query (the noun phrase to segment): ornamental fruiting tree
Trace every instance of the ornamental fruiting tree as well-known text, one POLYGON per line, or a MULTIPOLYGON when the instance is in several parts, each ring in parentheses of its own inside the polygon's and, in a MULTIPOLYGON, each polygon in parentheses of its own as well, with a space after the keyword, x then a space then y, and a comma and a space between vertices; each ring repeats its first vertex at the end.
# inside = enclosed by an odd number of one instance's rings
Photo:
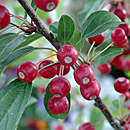
MULTIPOLYGON (((17 74, 17 79, 15 79, 0 91, 0 130, 16 130, 17 126, 27 104, 32 91, 32 81, 38 76, 48 79, 51 79, 46 89, 39 89, 39 91, 44 92, 44 105, 46 110, 51 117, 58 119, 65 119, 67 116, 71 108, 71 85, 69 80, 63 76, 70 72, 70 68, 72 68, 74 78, 80 89, 81 96, 88 101, 94 100, 94 104, 101 112, 105 117, 105 119, 101 120, 95 124, 91 124, 90 122, 86 122, 80 125, 79 130, 94 130, 97 124, 106 119, 115 130, 129 130, 130 113, 124 113, 124 101, 123 99, 122 111, 122 115, 120 118, 114 117, 100 98, 100 94, 102 87, 99 82, 95 77, 95 73, 91 65, 96 65, 99 70, 102 74, 108 74, 111 70, 111 65, 121 70, 130 71, 130 59, 124 58, 130 54, 129 40, 130 32, 130 26, 127 22, 126 18, 129 19, 129 11, 126 6, 128 6, 128 1, 112 1, 101 4, 103 0, 86 0, 84 10, 79 13, 78 18, 80 29, 76 29, 74 20, 69 15, 62 15, 59 20, 59 21, 52 23, 51 18, 47 20, 48 25, 51 23, 49 30, 46 29, 43 23, 37 14, 37 10, 39 9, 43 11, 49 12, 57 8, 60 0, 32 0, 30 4, 28 0, 16 0, 26 12, 21 16, 17 16, 11 13, 7 8, 8 7, 2 5, 2 0, 1 0, 0 7, 0 27, 1 31, 0 40, 0 72, 2 73, 8 66, 28 53, 37 50, 51 50, 55 53, 36 63, 29 61, 24 61, 18 65, 16 72, 17 74), (54 48, 44 48, 31 46, 27 46, 38 38, 43 37, 49 41, 54 48), (82 56, 81 51, 86 41, 90 43, 91 46, 88 50, 86 57, 82 56), (6 30, 13 27, 20 29, 18 33, 7 32, 6 30), (12 18, 16 18, 22 21, 22 24, 17 25, 13 22, 12 18), (57 56, 57 63, 47 59, 53 56, 57 56), (106 11, 102 10, 107 4, 111 5, 110 10, 106 11), (30 22, 28 21, 27 16, 31 18, 30 22)), ((116 91, 126 97, 125 100, 129 100, 130 96, 129 90, 130 84, 129 80, 125 77, 118 77, 115 81, 113 85, 116 91)), ((120 110, 118 101, 114 101, 113 105, 120 110)))

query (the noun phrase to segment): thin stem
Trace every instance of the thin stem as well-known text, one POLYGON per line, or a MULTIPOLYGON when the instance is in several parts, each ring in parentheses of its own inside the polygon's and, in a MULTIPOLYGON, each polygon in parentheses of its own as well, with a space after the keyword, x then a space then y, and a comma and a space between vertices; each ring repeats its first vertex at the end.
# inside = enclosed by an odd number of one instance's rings
POLYGON ((126 121, 128 121, 130 117, 130 112, 129 114, 126 118, 126 121))
POLYGON ((57 53, 57 51, 51 48, 36 48, 35 46, 35 49, 40 49, 49 50, 53 51, 57 53))
POLYGON ((88 52, 87 56, 86 61, 89 62, 89 59, 90 53, 95 43, 95 41, 94 41, 91 46, 88 52))
POLYGON ((123 95, 123 99, 122 108, 122 118, 124 115, 124 105, 125 99, 123 95))
POLYGON ((79 53, 79 55, 86 64, 86 61, 83 56, 79 53))
POLYGON ((105 118, 101 120, 94 124, 93 126, 95 126, 102 122, 103 121, 107 119, 105 118))
POLYGON ((58 54, 52 54, 54 55, 49 56, 42 60, 36 63, 36 65, 37 65, 51 57, 56 55, 58 54))
POLYGON ((64 65, 60 64, 59 76, 63 76, 64 70, 64 65))
POLYGON ((47 67, 51 66, 52 65, 56 64, 57 63, 54 63, 47 65, 38 70, 38 72, 39 72, 47 67))
POLYGON ((106 48, 99 52, 96 56, 92 57, 91 61, 92 61, 96 58, 106 50, 114 44, 112 43, 110 44, 106 47, 106 48))
POLYGON ((29 21, 26 20, 21 16, 17 16, 10 13, 10 16, 13 17, 17 18, 22 21, 24 21, 24 19, 26 23, 25 24, 29 26, 30 25, 29 21))

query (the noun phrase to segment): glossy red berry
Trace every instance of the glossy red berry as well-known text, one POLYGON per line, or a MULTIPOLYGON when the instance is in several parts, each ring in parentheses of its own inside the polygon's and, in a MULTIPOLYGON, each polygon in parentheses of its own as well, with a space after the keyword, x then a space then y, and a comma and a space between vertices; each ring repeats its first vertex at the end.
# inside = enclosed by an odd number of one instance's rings
POLYGON ((59 114, 66 113, 69 107, 69 102, 67 98, 65 97, 57 97, 53 96, 49 99, 48 104, 48 109, 49 109, 51 113, 55 114, 59 114))
POLYGON ((70 91, 71 87, 70 82, 64 77, 60 76, 58 77, 57 77, 53 79, 52 80, 49 85, 50 93, 53 95, 63 97, 67 95, 70 91))
POLYGON ((1 5, 0 6, 0 29, 2 29, 6 27, 7 27, 10 22, 10 16, 9 12, 7 8, 1 5))
POLYGON ((114 46, 121 48, 125 47, 124 46, 128 41, 128 39, 126 35, 123 40, 118 43, 113 43, 114 46))
POLYGON ((81 65, 75 69, 74 74, 74 78, 77 83, 77 84, 82 85, 83 85, 83 86, 88 84, 90 81, 94 79, 94 75, 95 75, 93 70, 89 65, 85 64, 81 65))
MULTIPOLYGON (((68 74, 70 70, 70 66, 68 66, 64 65, 64 69, 63 74, 64 75, 68 74)), ((61 64, 59 63, 55 64, 57 65, 57 75, 59 75, 60 69, 61 64)))
POLYGON ((59 0, 35 0, 35 3, 37 7, 44 11, 49 12, 53 10, 58 6, 59 2, 59 0))
POLYGON ((57 53, 57 57, 60 63, 63 65, 71 66, 75 64, 78 58, 78 51, 71 45, 64 45, 62 46, 61 46, 57 53))
POLYGON ((101 87, 99 83, 95 78, 94 80, 93 80, 85 86, 80 86, 80 90, 81 94, 83 97, 84 98, 87 100, 93 100, 97 98, 97 96, 98 98, 101 90, 101 87))
POLYGON ((84 124, 80 125, 79 130, 95 130, 94 126, 90 123, 88 122, 86 123, 82 123, 84 124))
POLYGON ((122 21, 124 22, 125 18, 126 18, 127 14, 126 10, 123 8, 115 8, 113 11, 114 14, 118 16, 121 20, 122 21))
POLYGON ((118 28, 122 28, 125 32, 127 36, 130 36, 130 25, 126 23, 127 24, 122 24, 118 25, 117 29, 118 28))
POLYGON ((88 38, 89 43, 92 44, 94 42, 95 42, 94 46, 98 46, 99 45, 104 41, 105 37, 104 33, 101 33, 101 34, 91 37, 88 38))
POLYGON ((110 63, 106 62, 108 63, 102 64, 98 64, 98 66, 97 67, 102 74, 109 74, 111 71, 111 67, 110 63))
POLYGON ((129 89, 130 83, 128 79, 124 77, 120 77, 116 79, 114 83, 114 87, 116 91, 120 93, 124 93, 128 91, 129 89))
POLYGON ((125 31, 124 30, 120 28, 116 28, 116 29, 112 31, 111 36, 113 42, 118 43, 120 43, 123 39, 124 41, 124 39, 126 35, 125 36, 125 31))
MULTIPOLYGON (((55 65, 51 65, 43 69, 39 72, 40 76, 41 76, 48 79, 54 77, 57 73, 57 66, 55 65)), ((40 69, 50 64, 54 63, 54 62, 50 60, 46 60, 42 62, 39 64, 38 70, 39 69, 40 69)))
POLYGON ((25 82, 29 82, 33 81, 36 77, 38 72, 37 66, 33 63, 29 61, 26 61, 22 62, 22 63, 18 65, 17 70, 17 75, 19 79, 25 82))

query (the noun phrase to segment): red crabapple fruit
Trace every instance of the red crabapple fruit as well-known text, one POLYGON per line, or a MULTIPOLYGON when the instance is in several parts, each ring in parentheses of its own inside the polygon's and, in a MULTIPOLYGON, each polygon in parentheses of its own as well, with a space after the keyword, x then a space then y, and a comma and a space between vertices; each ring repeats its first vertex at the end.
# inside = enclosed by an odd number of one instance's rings
POLYGON ((114 14, 118 16, 121 20, 122 21, 124 22, 125 18, 126 18, 127 14, 126 10, 123 8, 115 8, 113 11, 114 14))
POLYGON ((25 82, 29 82, 33 81, 36 77, 38 72, 37 66, 33 63, 29 61, 26 61, 22 62, 22 63, 18 65, 17 70, 17 75, 19 79, 25 82))
POLYGON ((126 35, 124 30, 120 28, 117 28, 113 30, 111 34, 112 41, 116 43, 118 43, 122 42, 125 38, 126 35))
MULTIPOLYGON (((43 69, 39 72, 40 76, 44 77, 42 78, 47 78, 48 79, 54 77, 57 73, 57 66, 55 65, 51 65, 43 69)), ((54 62, 50 60, 46 60, 42 62, 39 64, 39 65, 38 69, 42 69, 41 68, 53 63, 54 63, 54 62)))
POLYGON ((108 63, 102 64, 98 64, 98 66, 97 67, 102 74, 109 74, 111 70, 111 66, 110 63, 106 62, 108 63))
POLYGON ((58 6, 59 2, 59 0, 35 0, 35 3, 37 7, 44 11, 49 12, 53 10, 58 6))
POLYGON ((130 83, 128 79, 124 77, 120 77, 116 79, 114 83, 114 87, 116 91, 120 93, 124 93, 128 91, 129 89, 130 83))
POLYGON ((69 107, 69 102, 67 98, 65 97, 57 97, 53 96, 49 99, 48 104, 48 108, 52 114, 56 114, 54 115, 59 114, 66 113, 69 107))
POLYGON ((55 96, 65 97, 63 96, 65 96, 70 92, 71 86, 69 82, 65 77, 60 76, 58 77, 57 77, 51 80, 50 84, 49 85, 50 93, 55 96))
POLYGON ((75 64, 78 58, 78 51, 71 45, 64 45, 62 46, 61 46, 57 53, 57 57, 60 63, 63 65, 71 66, 75 64))
POLYGON ((80 90, 81 94, 83 97, 84 98, 87 100, 93 100, 97 98, 97 96, 98 98, 101 90, 101 87, 99 83, 95 78, 94 80, 93 80, 85 86, 80 86, 80 90))
POLYGON ((77 84, 82 85, 83 85, 83 86, 88 84, 90 81, 94 79, 94 75, 95 75, 93 70, 89 65, 85 64, 84 64, 82 65, 81 65, 74 70, 74 78, 77 83, 77 84))
POLYGON ((0 6, 0 29, 2 29, 8 26, 10 22, 10 16, 9 12, 7 8, 1 5, 0 6))
POLYGON ((104 41, 105 37, 104 33, 102 33, 95 36, 91 37, 88 38, 88 40, 91 45, 94 41, 95 42, 94 46, 98 46, 99 45, 104 41))

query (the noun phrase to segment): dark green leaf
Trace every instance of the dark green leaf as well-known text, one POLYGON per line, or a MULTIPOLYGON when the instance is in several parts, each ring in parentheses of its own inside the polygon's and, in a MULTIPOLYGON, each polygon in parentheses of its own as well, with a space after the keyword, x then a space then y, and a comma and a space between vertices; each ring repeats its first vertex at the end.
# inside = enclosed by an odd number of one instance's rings
POLYGON ((34 50, 35 50, 35 48, 30 46, 25 46, 27 47, 23 47, 16 50, 10 54, 6 60, 0 63, 0 68, 6 67, 8 65, 12 63, 21 57, 34 50))
POLYGON ((0 107, 1 105, 0 110, 0 129, 3 130, 15 130, 17 127, 19 121, 23 113, 29 98, 31 93, 32 87, 31 88, 32 84, 33 83, 27 83, 23 82, 18 79, 16 79, 3 89, 0 92, 0 107))
POLYGON ((81 29, 82 37, 82 38, 86 38, 94 36, 99 34, 105 31, 110 28, 115 27, 122 23, 120 19, 117 16, 110 12, 106 11, 102 11, 104 10, 100 11, 97 11, 91 14, 83 25, 81 29))
POLYGON ((81 32, 77 29, 76 28, 73 34, 73 35, 69 41, 70 44, 76 48, 79 53, 80 53, 84 45, 84 40, 80 40, 82 41, 79 40, 81 39, 81 32), (80 41, 80 42, 79 42, 77 41, 80 41))
POLYGON ((25 41, 20 44, 16 49, 23 47, 28 45, 34 41, 42 37, 42 35, 40 34, 33 34, 29 36, 28 36, 25 41))
POLYGON ((99 64, 103 64, 109 61, 109 59, 115 56, 119 55, 123 53, 123 49, 121 48, 116 47, 112 46, 114 47, 110 47, 106 50, 93 60, 94 63, 96 64, 101 63, 99 64))
POLYGON ((79 12, 78 16, 78 20, 81 26, 82 23, 84 23, 85 19, 92 13, 98 9, 102 1, 103 0, 85 0, 84 9, 83 10, 79 12))
POLYGON ((70 93, 66 96, 69 102, 69 107, 67 112, 62 114, 58 114, 56 115, 51 113, 48 108, 48 100, 52 97, 52 93, 51 95, 49 88, 49 85, 48 85, 45 91, 44 100, 44 105, 46 110, 50 116, 56 119, 65 119, 67 116, 69 112, 71 103, 70 100, 70 93))
POLYGON ((8 35, 7 36, 3 38, 4 37, 0 38, 0 42, 1 43, 0 48, 1 48, 0 55, 0 63, 4 61, 11 53, 15 48, 23 42, 26 38, 24 35, 19 35, 16 37, 13 36, 13 37, 10 41, 7 39, 8 35), (2 41, 4 41, 4 43, 1 42, 2 41))
POLYGON ((63 42, 65 42, 69 41, 73 34, 75 29, 75 26, 73 20, 71 19, 72 18, 66 15, 63 15, 60 19, 58 26, 58 39, 63 42))
POLYGON ((57 35, 58 25, 60 23, 57 22, 55 22, 49 26, 49 30, 53 33, 56 33, 57 35))

